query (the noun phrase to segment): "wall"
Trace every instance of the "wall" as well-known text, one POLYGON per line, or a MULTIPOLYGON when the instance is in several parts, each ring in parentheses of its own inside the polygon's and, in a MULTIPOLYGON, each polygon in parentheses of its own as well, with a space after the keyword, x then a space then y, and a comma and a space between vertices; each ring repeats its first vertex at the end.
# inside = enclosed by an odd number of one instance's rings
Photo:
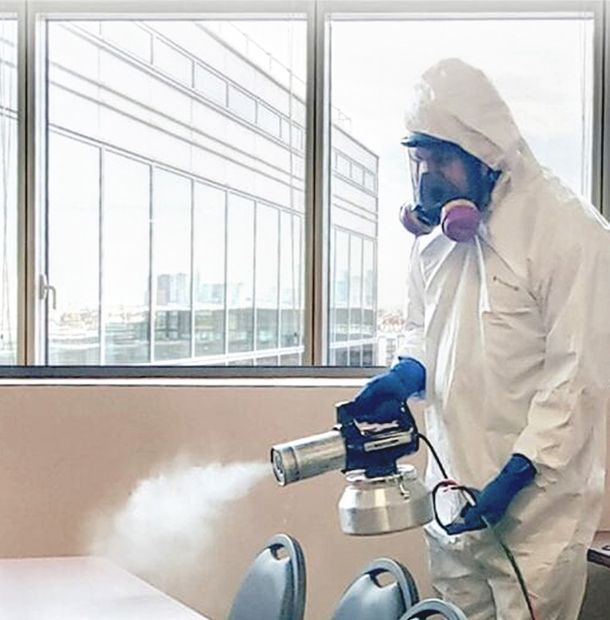
MULTIPOLYGON (((175 387, 143 385, 121 386, 24 386, 19 384, 0 388, 0 557, 73 555, 86 552, 87 525, 95 514, 121 506, 136 483, 179 455, 188 455, 197 463, 265 460, 271 444, 326 430, 335 418, 333 404, 353 395, 355 387, 175 387)), ((169 593, 217 620, 225 617, 238 584, 254 555, 270 535, 283 530, 297 537, 304 547, 308 572, 308 619, 327 618, 345 586, 368 560, 386 554, 407 564, 424 594, 430 590, 421 530, 366 539, 345 537, 339 530, 335 506, 343 487, 341 475, 330 474, 282 489, 270 478, 257 486, 252 494, 236 502, 215 533, 215 546, 190 581, 172 587, 169 593)), ((603 526, 610 530, 610 501, 607 497, 603 526)), ((412 462, 423 465, 423 449, 412 462)))
MULTIPOLYGON (((328 429, 334 420, 334 403, 352 396, 355 388, 306 388, 96 387, 0 387, 0 557, 73 555, 86 552, 86 527, 92 516, 120 505, 138 481, 179 454, 191 456, 195 463, 266 460, 271 444, 328 429)), ((169 593, 215 619, 224 618, 240 580, 260 546, 273 534, 282 530, 297 537, 305 549, 308 576, 308 618, 327 618, 345 586, 367 561, 386 554, 403 562, 411 569, 421 590, 429 590, 422 531, 365 539, 345 537, 340 531, 335 506, 343 487, 341 475, 330 474, 285 488, 278 488, 271 476, 245 498, 236 502, 215 534, 216 544, 196 575, 186 583, 174 585, 169 593)))

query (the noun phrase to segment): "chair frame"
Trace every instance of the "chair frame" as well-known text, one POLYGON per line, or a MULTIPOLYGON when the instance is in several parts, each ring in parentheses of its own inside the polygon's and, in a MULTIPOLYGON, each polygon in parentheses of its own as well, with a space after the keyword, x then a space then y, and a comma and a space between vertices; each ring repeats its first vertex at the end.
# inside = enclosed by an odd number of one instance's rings
POLYGON ((269 549, 273 552, 280 548, 287 549, 293 573, 293 616, 294 620, 302 620, 304 616, 307 584, 304 554, 301 546, 296 539, 287 534, 280 533, 273 536, 267 543, 265 547, 269 549))
POLYGON ((400 620, 423 620, 434 615, 440 614, 447 620, 467 620, 466 615, 457 607, 451 603, 437 599, 424 599, 408 609, 406 613, 402 616, 400 620))

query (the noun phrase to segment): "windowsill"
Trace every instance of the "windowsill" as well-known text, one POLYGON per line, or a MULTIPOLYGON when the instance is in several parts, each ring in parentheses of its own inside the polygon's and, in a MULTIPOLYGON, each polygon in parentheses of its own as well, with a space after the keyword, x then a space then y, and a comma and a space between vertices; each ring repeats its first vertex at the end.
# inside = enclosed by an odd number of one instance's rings
POLYGON ((317 378, 313 377, 269 378, 165 378, 161 377, 151 378, 96 378, 92 377, 84 378, 61 378, 0 378, 0 387, 71 386, 102 386, 135 387, 150 386, 180 388, 186 387, 245 388, 332 388, 347 387, 358 388, 366 382, 366 378, 317 378))
POLYGON ((97 385, 139 386, 198 387, 360 387, 370 377, 382 372, 385 368, 317 367, 166 367, 152 366, 98 367, 13 366, 0 368, 0 386, 97 385))
POLYGON ((189 387, 272 388, 328 388, 349 387, 358 388, 365 384, 366 379, 331 379, 297 378, 283 379, 278 377, 277 379, 178 379, 161 378, 149 379, 144 378, 122 379, 96 379, 92 378, 82 379, 67 378, 61 379, 0 379, 0 387, 10 387, 63 386, 91 386, 104 385, 122 387, 152 386, 165 387, 189 387))

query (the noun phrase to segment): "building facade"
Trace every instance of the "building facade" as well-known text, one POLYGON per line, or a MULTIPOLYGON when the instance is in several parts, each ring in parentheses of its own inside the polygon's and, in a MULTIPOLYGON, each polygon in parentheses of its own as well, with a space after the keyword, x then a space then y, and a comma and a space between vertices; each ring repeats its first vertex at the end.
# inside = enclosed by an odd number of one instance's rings
MULTIPOLYGON (((230 21, 51 21, 47 23, 47 191, 46 195, 47 279, 56 292, 47 317, 47 360, 49 364, 157 364, 296 365, 302 363, 304 307, 305 136, 306 130, 305 86, 293 69, 285 66, 230 21)), ((340 366, 375 363, 377 195, 378 157, 336 121, 331 127, 331 154, 329 362, 340 366)))

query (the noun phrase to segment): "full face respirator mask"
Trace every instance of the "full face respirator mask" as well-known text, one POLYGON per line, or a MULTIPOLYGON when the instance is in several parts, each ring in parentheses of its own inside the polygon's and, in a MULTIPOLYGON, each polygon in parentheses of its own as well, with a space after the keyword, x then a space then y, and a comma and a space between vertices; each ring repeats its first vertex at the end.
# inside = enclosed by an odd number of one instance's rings
POLYGON ((490 196, 499 174, 455 144, 426 135, 415 133, 401 141, 408 150, 410 171, 414 194, 414 202, 401 205, 399 218, 404 227, 415 236, 428 234, 439 224, 445 236, 457 242, 470 241, 477 232, 483 211, 489 202, 490 196))

